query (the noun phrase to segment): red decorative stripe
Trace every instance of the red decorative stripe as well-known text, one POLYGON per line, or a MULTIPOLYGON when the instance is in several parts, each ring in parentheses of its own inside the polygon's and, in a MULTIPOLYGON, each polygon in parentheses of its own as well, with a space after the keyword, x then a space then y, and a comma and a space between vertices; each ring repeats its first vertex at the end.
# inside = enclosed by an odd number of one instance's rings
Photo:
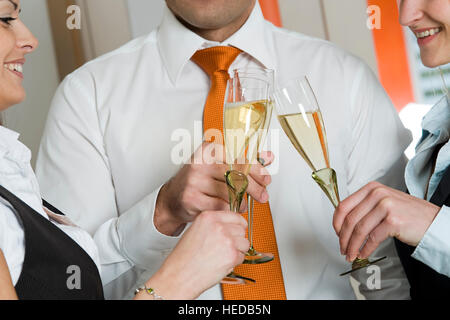
POLYGON ((282 27, 282 22, 279 7, 278 0, 259 0, 260 5, 265 19, 273 23, 275 26, 282 27))
POLYGON ((397 3, 393 0, 368 0, 368 5, 375 5, 380 8, 381 18, 381 29, 373 29, 373 35, 378 66, 380 81, 390 97, 396 108, 399 111, 409 103, 414 101, 414 94, 408 58, 406 42, 402 27, 399 23, 399 15, 397 3))

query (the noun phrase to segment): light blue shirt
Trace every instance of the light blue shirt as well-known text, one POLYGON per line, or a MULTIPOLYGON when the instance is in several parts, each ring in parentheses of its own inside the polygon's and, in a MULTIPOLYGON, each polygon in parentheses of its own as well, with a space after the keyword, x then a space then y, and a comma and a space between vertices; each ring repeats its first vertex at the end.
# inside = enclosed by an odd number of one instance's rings
MULTIPOLYGON (((416 154, 407 165, 405 173, 405 181, 411 195, 423 199, 430 200, 441 180, 443 175, 450 164, 450 143, 448 142, 450 135, 450 105, 448 96, 444 96, 426 115, 422 120, 423 135, 416 148, 416 154), (431 159, 436 146, 445 143, 439 152, 437 158, 434 172, 432 174, 433 166, 431 159)), ((438 214, 411 256, 424 263, 438 272, 450 277, 450 208, 444 205, 438 214)))

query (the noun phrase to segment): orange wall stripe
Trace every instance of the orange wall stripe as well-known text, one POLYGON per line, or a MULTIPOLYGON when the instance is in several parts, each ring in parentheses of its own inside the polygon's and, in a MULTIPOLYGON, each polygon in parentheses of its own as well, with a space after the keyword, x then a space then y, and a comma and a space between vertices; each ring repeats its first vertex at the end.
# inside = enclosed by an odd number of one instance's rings
POLYGON ((273 23, 275 26, 282 27, 282 23, 281 18, 279 7, 278 0, 259 0, 260 5, 265 19, 273 23))
POLYGON ((399 14, 396 0, 368 0, 368 5, 376 5, 380 7, 381 11, 381 29, 373 29, 373 35, 378 66, 380 80, 395 106, 398 111, 399 111, 410 102, 414 102, 414 92, 411 77, 410 67, 409 66, 406 42, 402 28, 399 22, 399 14))

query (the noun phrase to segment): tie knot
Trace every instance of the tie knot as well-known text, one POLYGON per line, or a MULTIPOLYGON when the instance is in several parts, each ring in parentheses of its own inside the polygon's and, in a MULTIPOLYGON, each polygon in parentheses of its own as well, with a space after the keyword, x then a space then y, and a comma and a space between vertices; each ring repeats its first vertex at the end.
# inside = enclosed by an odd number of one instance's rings
POLYGON ((221 71, 228 71, 230 66, 236 58, 242 51, 236 48, 228 46, 217 46, 210 48, 199 50, 193 55, 192 60, 197 64, 210 76, 214 74, 214 72, 221 71))

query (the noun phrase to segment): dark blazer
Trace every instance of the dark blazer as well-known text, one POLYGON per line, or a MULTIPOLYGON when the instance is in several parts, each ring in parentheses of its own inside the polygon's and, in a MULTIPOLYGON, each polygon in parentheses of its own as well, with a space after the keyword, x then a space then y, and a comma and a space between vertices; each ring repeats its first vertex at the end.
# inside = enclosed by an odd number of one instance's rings
MULTIPOLYGON (((13 211, 24 230, 25 248, 25 255, 21 273, 15 286, 19 299, 30 300, 100 300, 104 299, 102 283, 99 272, 94 262, 86 252, 71 238, 67 234, 2 186, 0 186, 0 196, 6 200, 14 207, 13 211)), ((44 201, 44 205, 55 213, 60 214, 58 210, 44 201)))

